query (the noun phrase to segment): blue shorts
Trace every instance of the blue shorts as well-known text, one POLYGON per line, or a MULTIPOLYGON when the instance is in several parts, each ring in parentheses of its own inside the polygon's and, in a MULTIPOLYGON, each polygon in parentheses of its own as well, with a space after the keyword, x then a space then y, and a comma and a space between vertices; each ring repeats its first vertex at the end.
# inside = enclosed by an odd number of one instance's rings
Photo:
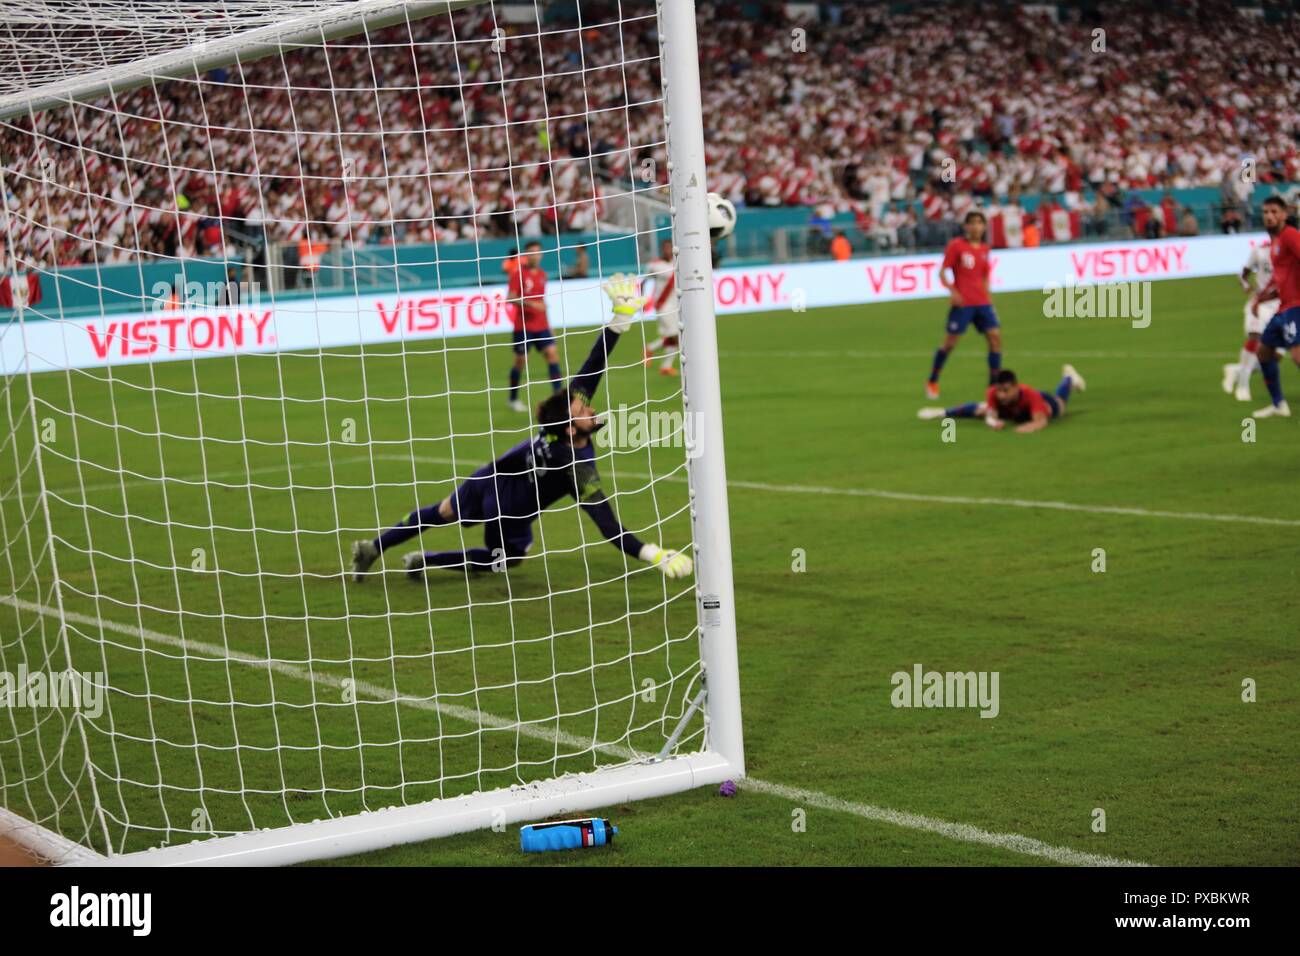
POLYGON ((525 355, 529 347, 536 348, 540 353, 550 346, 555 345, 555 337, 549 328, 545 330, 537 331, 520 330, 512 332, 512 347, 515 354, 520 355, 525 355))
POLYGON ((977 331, 983 334, 989 330, 999 327, 999 323, 992 305, 952 307, 949 312, 947 323, 947 333, 959 335, 964 334, 968 326, 973 322, 977 331))
POLYGON ((1051 418, 1054 419, 1060 417, 1062 410, 1062 406, 1060 398, 1053 393, 1041 390, 1039 390, 1040 394, 1044 399, 1051 410, 1051 418))
POLYGON ((1300 344, 1300 307, 1293 307, 1274 315, 1262 333, 1260 340, 1262 344, 1271 348, 1289 351, 1300 344))
POLYGON ((517 517, 502 517, 497 499, 497 485, 503 478, 492 479, 492 465, 479 469, 456 489, 453 498, 453 509, 457 520, 463 524, 484 524, 484 545, 490 550, 501 548, 507 557, 516 557, 525 554, 533 543, 533 519, 517 517))
POLYGON ((498 519, 484 524, 484 546, 490 551, 496 552, 499 548, 506 558, 523 557, 530 549, 533 542, 532 522, 519 519, 498 519))

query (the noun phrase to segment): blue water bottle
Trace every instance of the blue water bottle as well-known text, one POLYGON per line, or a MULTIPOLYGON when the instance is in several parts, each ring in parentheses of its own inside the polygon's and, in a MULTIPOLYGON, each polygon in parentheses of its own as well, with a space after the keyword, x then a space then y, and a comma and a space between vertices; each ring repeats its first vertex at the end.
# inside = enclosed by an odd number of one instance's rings
POLYGON ((588 818, 529 825, 520 828, 521 849, 525 852, 538 852, 609 845, 619 829, 611 825, 607 819, 588 818))

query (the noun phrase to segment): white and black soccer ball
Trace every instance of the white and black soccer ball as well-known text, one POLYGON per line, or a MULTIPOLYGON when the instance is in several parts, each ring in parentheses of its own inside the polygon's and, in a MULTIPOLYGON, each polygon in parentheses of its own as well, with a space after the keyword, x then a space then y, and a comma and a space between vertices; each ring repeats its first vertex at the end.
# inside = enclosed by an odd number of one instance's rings
POLYGON ((708 195, 708 222, 711 239, 716 240, 732 235, 738 218, 733 202, 711 191, 708 195))

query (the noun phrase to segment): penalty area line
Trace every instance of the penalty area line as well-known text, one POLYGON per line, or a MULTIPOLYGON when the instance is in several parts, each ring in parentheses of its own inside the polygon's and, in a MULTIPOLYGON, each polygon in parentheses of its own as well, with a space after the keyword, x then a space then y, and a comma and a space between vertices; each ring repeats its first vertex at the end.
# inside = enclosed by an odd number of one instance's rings
POLYGON ((729 480, 729 487, 785 493, 833 495, 873 498, 913 502, 973 506, 986 506, 1065 511, 1131 517, 1253 524, 1290 527, 1300 527, 1300 519, 1290 519, 1261 516, 1178 511, 1122 506, 1088 505, 1061 501, 941 495, 888 491, 881 489, 847 489, 794 485, 785 485, 729 480))
MULTIPOLYGON (((1095 505, 1048 500, 925 494, 872 488, 841 488, 792 484, 781 484, 729 479, 728 488, 774 493, 871 498, 914 503, 1047 510, 1151 519, 1248 524, 1277 527, 1300 527, 1300 520, 1268 516, 1180 511, 1124 506, 1095 505)), ((296 466, 302 468, 344 467, 359 464, 382 462, 437 465, 442 466, 464 464, 465 458, 454 461, 450 458, 415 455, 378 454, 296 466)), ((51 489, 49 493, 60 496, 75 491, 91 492, 129 487, 154 487, 161 479, 128 479, 112 484, 51 489)), ((613 474, 641 480, 662 480, 685 483, 687 478, 681 475, 656 476, 646 473, 614 469, 613 474)), ((290 471, 287 466, 277 465, 248 471, 213 473, 207 477, 229 477, 290 471)), ((188 479, 178 479, 197 486, 203 479, 203 475, 188 479)), ((23 492, 23 498, 40 496, 38 491, 23 492)), ((266 487, 250 484, 255 490, 266 487)), ((267 490, 287 490, 278 486, 267 490)))
MULTIPOLYGON (((70 611, 66 611, 7 595, 0 595, 0 604, 70 623, 95 628, 182 650, 186 655, 240 664, 336 690, 349 686, 359 696, 441 714, 484 728, 507 731, 556 745, 563 744, 583 752, 592 749, 627 760, 637 759, 638 753, 617 744, 600 744, 558 729, 549 729, 493 715, 474 708, 402 695, 394 689, 364 681, 348 681, 298 665, 224 648, 218 645, 70 611)), ((1149 864, 1052 845, 1020 834, 991 832, 975 826, 841 799, 821 792, 746 777, 736 782, 743 789, 807 806, 850 815, 870 821, 923 832, 949 839, 1044 859, 1058 865, 1143 867, 1149 864)))
MULTIPOLYGON (((868 488, 841 488, 792 484, 779 484, 732 479, 728 479, 728 488, 780 493, 870 498, 918 503, 1048 510, 1142 518, 1252 524, 1286 527, 1300 527, 1300 520, 1263 516, 1178 511, 1124 506, 1093 505, 1047 500, 923 494, 868 488)), ((376 460, 385 460, 445 465, 453 463, 448 459, 419 456, 375 456, 376 460)), ((655 479, 652 474, 616 470, 612 473, 645 480, 655 479)), ((663 480, 686 482, 687 478, 677 475, 660 476, 663 480)))
MULTIPOLYGON (((818 350, 761 350, 721 349, 719 353, 721 358, 819 359, 931 359, 934 354, 934 350, 901 349, 897 350, 876 349, 818 350)), ((1016 349, 1016 357, 1052 359, 1070 361, 1077 359, 1140 359, 1149 360, 1172 359, 1204 360, 1209 359, 1221 360, 1224 353, 1204 351, 1153 351, 1149 352, 1100 350, 1030 350, 1016 349)), ((985 360, 985 352, 979 348, 951 354, 948 361, 958 358, 985 360)))

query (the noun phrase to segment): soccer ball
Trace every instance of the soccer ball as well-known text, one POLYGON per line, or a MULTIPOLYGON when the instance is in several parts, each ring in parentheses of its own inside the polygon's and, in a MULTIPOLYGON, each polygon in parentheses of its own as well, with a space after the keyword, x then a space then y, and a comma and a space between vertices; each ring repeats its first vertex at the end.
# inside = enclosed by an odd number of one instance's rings
POLYGON ((708 193, 708 222, 711 238, 715 240, 731 235, 736 225, 737 215, 733 203, 715 193, 708 193))

